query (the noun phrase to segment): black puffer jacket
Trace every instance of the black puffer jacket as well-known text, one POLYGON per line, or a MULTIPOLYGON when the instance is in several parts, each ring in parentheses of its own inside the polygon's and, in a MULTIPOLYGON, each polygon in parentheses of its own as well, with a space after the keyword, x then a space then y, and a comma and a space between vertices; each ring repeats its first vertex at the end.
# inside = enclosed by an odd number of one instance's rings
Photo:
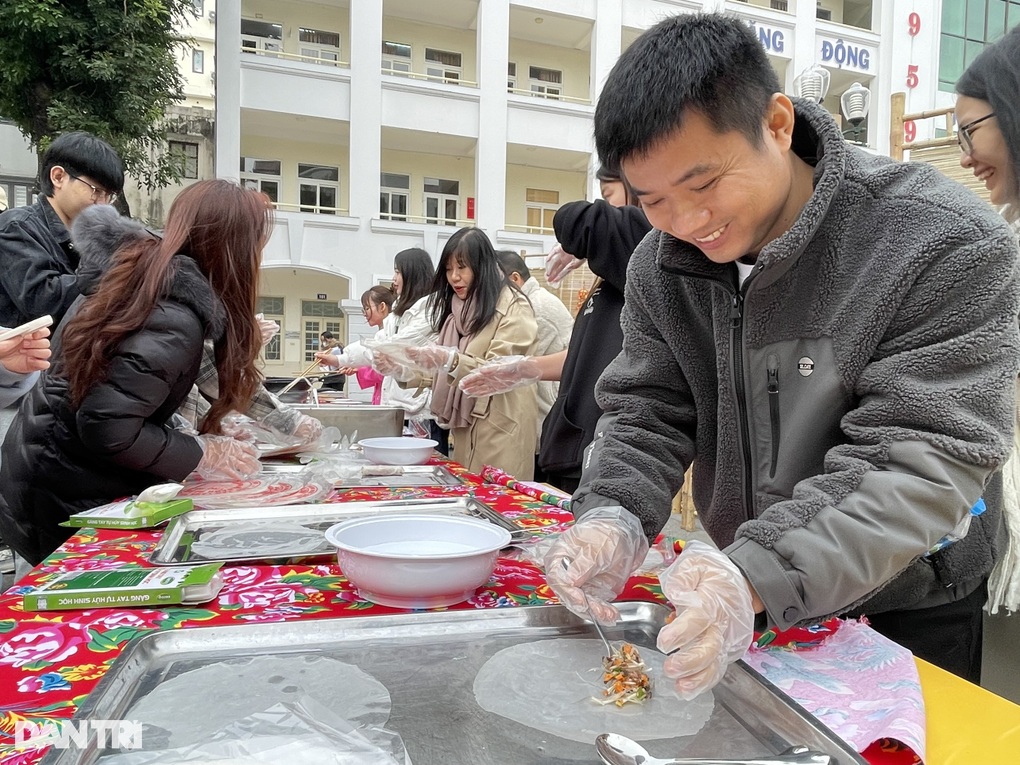
POLYGON ((601 199, 594 202, 578 201, 561 206, 554 218, 554 230, 563 249, 576 257, 587 259, 589 267, 602 281, 591 293, 576 319, 561 377, 558 397, 544 422, 538 464, 553 479, 558 475, 579 475, 583 450, 593 440, 596 424, 603 412, 594 399, 595 384, 606 367, 621 351, 623 339, 619 316, 623 307, 627 268, 633 249, 652 228, 640 208, 632 206, 616 208, 601 199))
MULTIPOLYGON (((63 324, 53 339, 55 364, 24 400, 3 447, 0 488, 8 506, 0 515, 0 534, 23 557, 35 565, 70 536, 71 530, 59 526, 70 514, 128 496, 160 481, 184 479, 198 464, 203 452, 196 438, 172 430, 166 423, 187 395, 198 374, 204 338, 220 336, 225 321, 222 305, 192 258, 178 254, 172 264, 176 272, 167 295, 157 303, 144 327, 123 340, 111 359, 105 379, 96 385, 77 408, 69 401, 68 384, 61 370, 63 324)), ((75 222, 72 233, 82 259, 78 280, 84 293, 92 291, 110 253, 128 238, 146 236, 144 229, 105 206, 88 209, 75 222)), ((86 298, 82 297, 68 310, 67 319, 73 318, 86 298)))

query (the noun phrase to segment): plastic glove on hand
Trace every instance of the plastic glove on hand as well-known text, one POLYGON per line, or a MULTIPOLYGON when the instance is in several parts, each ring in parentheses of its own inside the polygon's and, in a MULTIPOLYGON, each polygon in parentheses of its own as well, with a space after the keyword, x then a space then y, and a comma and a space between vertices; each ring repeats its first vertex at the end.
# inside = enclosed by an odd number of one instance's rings
POLYGON ((376 350, 373 355, 372 367, 382 375, 392 377, 397 380, 404 382, 412 380, 415 376, 414 370, 393 356, 382 351, 376 350))
POLYGON ((409 360, 425 372, 436 372, 450 368, 456 356, 457 350, 451 347, 434 344, 427 344, 421 346, 408 348, 406 352, 409 360))
POLYGON ((650 547, 639 520, 621 506, 597 507, 587 513, 559 536, 545 556, 544 564, 547 581, 566 608, 581 616, 589 616, 604 624, 614 624, 619 618, 619 611, 610 603, 619 595, 631 574, 644 559, 650 547))
POLYGON ((226 436, 208 435, 200 435, 198 439, 203 448, 203 456, 195 471, 204 480, 243 480, 252 478, 259 473, 261 469, 257 449, 252 445, 226 436))
POLYGON ((662 653, 670 654, 664 664, 665 676, 675 679, 675 688, 682 697, 688 700, 713 687, 722 679, 728 665, 743 656, 752 640, 755 616, 750 586, 741 571, 724 553, 703 542, 691 541, 672 565, 659 575, 664 596, 677 608, 677 618, 660 630, 656 645, 662 653))
POLYGON ((471 397, 481 397, 504 393, 513 389, 538 382, 542 375, 538 364, 533 357, 523 356, 505 356, 486 362, 462 379, 459 384, 461 391, 471 397))
POLYGON ((545 261, 545 277, 550 286, 555 287, 572 271, 579 267, 584 261, 565 251, 558 242, 552 248, 545 261))
POLYGON ((262 345, 265 346, 280 330, 280 325, 275 321, 265 319, 262 314, 256 314, 256 319, 259 327, 262 345))

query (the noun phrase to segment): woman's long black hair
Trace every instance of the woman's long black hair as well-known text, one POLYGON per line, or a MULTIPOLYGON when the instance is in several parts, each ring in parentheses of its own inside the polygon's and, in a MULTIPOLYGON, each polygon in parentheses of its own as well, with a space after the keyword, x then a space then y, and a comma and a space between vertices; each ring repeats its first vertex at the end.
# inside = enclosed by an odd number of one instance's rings
POLYGON ((455 258, 458 263, 470 267, 473 272, 473 281, 465 299, 470 305, 470 315, 466 317, 464 330, 469 334, 474 334, 486 326, 494 317, 499 296, 505 285, 520 292, 500 269, 493 246, 485 233, 479 228, 467 227, 459 230, 449 239, 444 248, 435 272, 429 304, 429 313, 433 328, 439 333, 450 314, 452 301, 455 294, 447 279, 446 270, 448 262, 455 258))
POLYGON ((394 258, 394 268, 400 271, 403 285, 401 293, 393 309, 394 314, 399 317, 409 308, 420 299, 429 294, 432 288, 435 273, 430 255, 425 250, 418 248, 410 248, 398 252, 394 258))
POLYGON ((1020 199, 1020 26, 1014 28, 1003 37, 983 50, 965 71, 956 84, 956 90, 958 94, 986 101, 991 105, 1008 150, 1013 165, 1014 177, 1018 179, 1018 188, 1011 189, 1013 198, 1010 207, 1015 216, 1020 199))

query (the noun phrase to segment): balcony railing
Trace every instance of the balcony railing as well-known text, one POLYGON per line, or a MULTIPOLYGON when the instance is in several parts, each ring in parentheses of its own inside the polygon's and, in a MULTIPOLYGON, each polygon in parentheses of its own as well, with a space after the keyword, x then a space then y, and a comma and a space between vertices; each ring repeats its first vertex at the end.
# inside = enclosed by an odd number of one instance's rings
POLYGON ((381 67, 382 74, 412 79, 439 83, 442 84, 459 85, 474 88, 479 87, 477 82, 440 75, 432 75, 420 72, 396 70, 386 67, 381 67))
POLYGON ((555 94, 536 92, 526 88, 508 88, 508 92, 512 94, 555 101, 560 101, 584 105, 591 105, 591 99, 568 96, 560 94, 555 94))
POLYGON ((337 60, 324 59, 316 56, 310 56, 275 50, 257 49, 241 46, 241 52, 245 54, 295 61, 339 68, 350 68, 349 62, 337 60))
POLYGON ((328 206, 290 203, 273 202, 274 209, 284 212, 304 212, 316 214, 326 215, 349 216, 349 210, 345 208, 327 207, 328 206))

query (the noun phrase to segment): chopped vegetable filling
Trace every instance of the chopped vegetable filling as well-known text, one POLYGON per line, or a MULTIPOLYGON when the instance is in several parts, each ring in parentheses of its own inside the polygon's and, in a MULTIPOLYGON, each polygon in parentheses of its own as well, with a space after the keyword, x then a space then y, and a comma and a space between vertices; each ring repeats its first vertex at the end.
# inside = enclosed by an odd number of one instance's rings
POLYGON ((622 643, 619 648, 614 648, 612 655, 603 660, 604 671, 603 680, 607 687, 603 692, 603 698, 592 698, 603 705, 612 704, 621 707, 628 703, 642 703, 651 697, 651 684, 643 663, 636 648, 632 644, 622 643))

